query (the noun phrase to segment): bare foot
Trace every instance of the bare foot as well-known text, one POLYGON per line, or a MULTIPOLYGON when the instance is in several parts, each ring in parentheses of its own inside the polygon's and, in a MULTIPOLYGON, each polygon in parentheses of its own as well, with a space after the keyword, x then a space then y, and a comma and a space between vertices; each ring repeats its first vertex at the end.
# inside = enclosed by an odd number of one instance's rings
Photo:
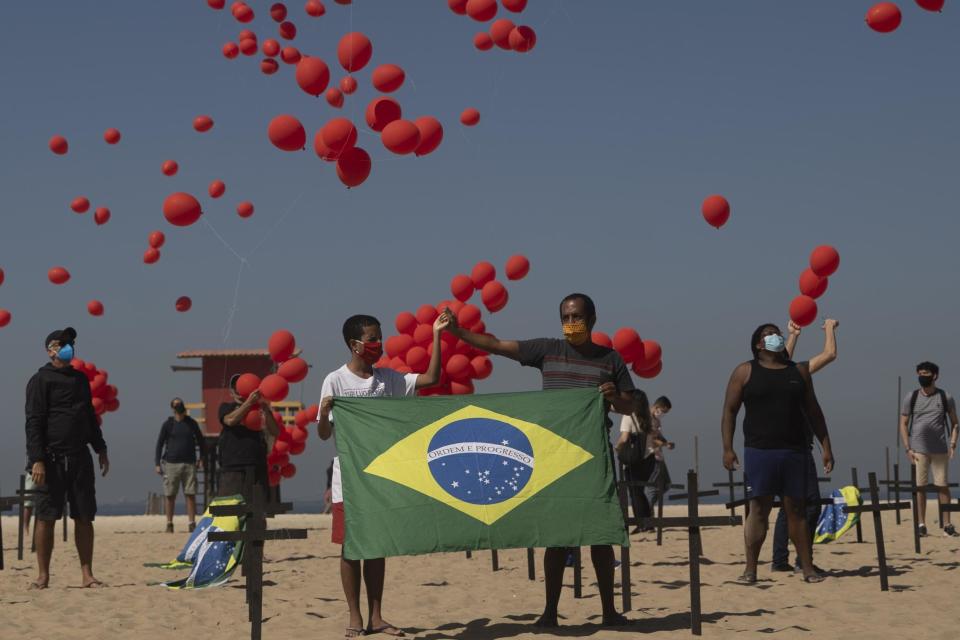
POLYGON ((40 590, 48 588, 48 579, 43 579, 39 578, 29 584, 28 590, 40 590))
POLYGON ((549 614, 545 612, 534 624, 535 627, 548 628, 555 628, 559 627, 557 613, 549 614))
POLYGON ((92 576, 89 577, 84 579, 82 586, 84 588, 99 588, 107 586, 101 581, 92 576))

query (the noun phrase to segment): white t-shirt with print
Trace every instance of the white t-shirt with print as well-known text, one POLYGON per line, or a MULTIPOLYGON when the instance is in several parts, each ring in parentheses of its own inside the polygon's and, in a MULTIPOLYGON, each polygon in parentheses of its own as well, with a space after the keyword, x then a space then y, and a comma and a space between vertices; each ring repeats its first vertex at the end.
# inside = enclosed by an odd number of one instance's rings
MULTIPOLYGON (((355 375, 345 364, 343 366, 327 375, 322 385, 321 398, 334 397, 360 398, 369 397, 399 397, 415 395, 418 373, 402 374, 390 368, 374 368, 372 377, 365 378, 355 375)), ((333 504, 343 502, 339 457, 334 457, 331 487, 331 496, 333 504)), ((334 416, 331 410, 330 421, 334 423, 334 416)), ((320 416, 319 412, 316 418, 319 422, 320 416)))

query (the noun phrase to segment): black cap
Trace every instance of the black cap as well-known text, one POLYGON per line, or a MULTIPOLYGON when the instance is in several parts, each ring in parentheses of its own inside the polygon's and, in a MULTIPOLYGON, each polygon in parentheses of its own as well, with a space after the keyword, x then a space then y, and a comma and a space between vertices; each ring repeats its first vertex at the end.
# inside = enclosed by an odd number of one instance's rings
POLYGON ((73 345, 77 337, 77 333, 75 329, 71 327, 68 327, 64 329, 51 332, 47 337, 44 344, 45 349, 52 341, 58 341, 61 346, 68 344, 73 345))

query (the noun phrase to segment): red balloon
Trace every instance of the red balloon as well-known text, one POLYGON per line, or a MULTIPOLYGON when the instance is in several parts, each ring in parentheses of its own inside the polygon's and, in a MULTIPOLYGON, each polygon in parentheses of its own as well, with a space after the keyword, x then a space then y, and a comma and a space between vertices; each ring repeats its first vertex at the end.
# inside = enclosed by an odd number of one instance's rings
POLYGON ((271 487, 275 487, 279 486, 282 477, 280 471, 268 470, 268 485, 271 487))
POLYGON ((420 133, 420 143, 414 152, 416 156, 423 156, 428 154, 435 150, 440 144, 443 138, 443 129, 441 123, 435 117, 429 116, 422 116, 413 121, 420 133))
POLYGON ((343 117, 334 118, 327 122, 321 130, 322 140, 325 146, 339 156, 346 150, 354 146, 357 139, 357 130, 353 123, 348 119, 343 117))
POLYGON ((413 335, 414 332, 418 325, 417 319, 414 314, 408 311, 404 311, 397 315, 395 321, 395 326, 399 334, 413 335))
POLYGON ((454 380, 468 380, 472 372, 472 368, 470 363, 470 359, 466 356, 461 354, 455 354, 450 359, 446 365, 445 370, 448 376, 454 380))
POLYGON ((499 281, 493 280, 482 286, 481 293, 481 299, 485 307, 492 313, 500 310, 504 307, 509 296, 506 289, 499 281))
POLYGON ((662 369, 662 361, 659 361, 651 368, 644 370, 639 370, 634 363, 633 369, 634 373, 640 377, 646 379, 650 379, 654 378, 661 373, 662 369))
POLYGON ((226 58, 231 59, 236 58, 239 54, 239 48, 237 44, 233 42, 228 42, 223 45, 222 49, 222 53, 226 58))
POLYGON ((274 57, 279 54, 281 49, 280 44, 276 40, 268 38, 263 43, 261 49, 264 54, 269 57, 274 57))
POLYGON ((104 401, 101 398, 95 397, 91 399, 91 404, 95 412, 98 416, 103 414, 105 412, 106 408, 104 401))
POLYGON ((721 195, 710 195, 703 201, 701 209, 704 219, 712 226, 718 229, 722 227, 727 221, 730 215, 730 206, 728 201, 721 195))
POLYGON ((922 8, 929 11, 934 12, 941 12, 943 7, 945 3, 945 0, 916 0, 916 3, 922 8))
POLYGON ((342 5, 348 5, 352 3, 352 0, 335 0, 336 3, 342 5))
POLYGON ((405 80, 405 73, 403 69, 397 65, 393 64, 382 64, 375 68, 371 76, 371 80, 374 87, 379 91, 383 93, 390 93, 400 88, 405 80))
POLYGON ((89 208, 90 204, 89 200, 85 197, 79 196, 72 201, 70 206, 73 211, 80 214, 85 213, 89 208))
POLYGON ((246 414, 243 420, 243 423, 246 428, 252 431, 261 431, 263 427, 263 417, 261 411, 258 409, 253 409, 246 414))
POLYGON ((294 335, 289 330, 277 330, 270 337, 268 343, 268 351, 273 361, 280 363, 286 361, 294 354, 296 347, 296 343, 294 335))
POLYGON ((67 282, 71 277, 69 272, 63 267, 53 267, 48 272, 48 278, 50 282, 56 285, 61 285, 67 282))
POLYGON ((817 275, 823 277, 828 277, 832 275, 836 272, 839 266, 840 258, 838 252, 832 246, 823 245, 815 248, 811 254, 810 259, 810 269, 817 275))
POLYGON ((385 343, 385 351, 387 356, 391 358, 402 358, 410 348, 414 346, 414 340, 412 336, 405 334, 392 336, 387 339, 385 343))
POLYGON ((116 144, 120 141, 121 137, 120 131, 115 128, 107 128, 103 136, 106 143, 112 145, 116 144))
POLYGON ((416 313, 416 319, 421 324, 431 325, 435 321, 439 314, 435 307, 426 304, 419 307, 416 313))
MULTIPOLYGON (((291 430, 291 439, 292 443, 303 443, 309 438, 309 433, 305 428, 297 427, 291 430)), ((295 453, 292 450, 291 448, 291 453, 295 453)))
POLYGON ((337 50, 338 59, 341 65, 346 71, 351 72, 359 71, 364 68, 372 57, 372 44, 368 38, 363 34, 359 32, 352 32, 343 36, 339 42, 337 50))
POLYGON ((248 218, 253 215, 254 211, 254 207, 252 203, 248 201, 243 201, 237 205, 236 211, 239 217, 244 218, 248 218))
POLYGON ((416 124, 408 120, 398 119, 386 125, 381 133, 381 139, 384 147, 394 153, 401 155, 405 155, 414 152, 418 147, 420 143, 420 133, 416 124))
POLYGON ((105 207, 98 207, 94 213, 94 218, 95 222, 98 226, 106 224, 109 220, 111 216, 111 213, 109 209, 105 207))
POLYGON ((243 23, 250 23, 254 18, 254 12, 249 6, 243 3, 234 3, 232 10, 232 14, 237 21, 243 23))
POLYGON ((223 9, 225 4, 225 0, 206 0, 209 7, 215 10, 219 10, 223 9))
POLYGON ((489 51, 494 45, 494 41, 488 33, 484 32, 478 32, 473 39, 473 43, 476 49, 483 51, 489 51))
POLYGON ((298 49, 292 46, 288 46, 283 48, 280 55, 283 62, 287 64, 297 64, 301 59, 301 55, 298 49))
POLYGON ((425 348, 421 346, 414 346, 409 349, 405 358, 405 362, 412 372, 419 373, 425 373, 428 369, 430 358, 425 348))
MULTIPOLYGON (((292 455, 298 455, 302 454, 305 449, 306 443, 304 442, 295 442, 290 443, 290 447, 289 452, 292 455)), ((298 429, 294 431, 301 431, 302 433, 306 433, 306 431, 300 430, 298 429)))
POLYGON ((92 300, 87 303, 87 309, 89 314, 93 316, 102 316, 104 312, 104 307, 103 303, 97 300, 92 300))
POLYGON ((299 151, 304 149, 306 140, 306 133, 303 126, 297 118, 291 115, 283 114, 275 117, 271 120, 268 126, 268 137, 273 145, 282 150, 287 151, 299 151))
POLYGON ((888 33, 897 29, 901 25, 902 16, 900 11, 896 4, 889 2, 881 2, 871 7, 868 11, 865 18, 869 27, 875 31, 882 33, 888 33))
POLYGON ((294 22, 285 21, 279 25, 279 33, 280 37, 287 40, 291 40, 295 39, 297 31, 294 22))
POLYGON ((463 125, 468 126, 474 126, 480 122, 480 114, 478 110, 474 108, 467 108, 461 113, 460 120, 463 125))
POLYGON ((4 309, 0 309, 0 328, 6 327, 10 322, 12 318, 12 314, 8 310, 4 309))
POLYGON ((474 393, 475 389, 473 384, 468 380, 466 381, 451 381, 450 386, 450 393, 453 395, 469 395, 474 393))
POLYGON ((609 335, 603 332, 598 331, 594 331, 591 335, 591 339, 594 344, 608 348, 613 348, 613 343, 609 335))
POLYGON ((60 135, 53 135, 47 144, 52 152, 58 155, 63 155, 67 153, 68 149, 68 142, 66 138, 60 135))
POLYGON ((519 280, 523 278, 528 274, 530 266, 529 260, 525 257, 521 255, 514 255, 509 258, 505 266, 505 271, 506 275, 509 280, 519 280))
POLYGON ((660 344, 653 340, 642 340, 642 354, 638 357, 634 359, 634 364, 638 370, 645 371, 653 368, 662 358, 662 349, 660 344))
POLYGON ((271 402, 278 402, 284 400, 287 396, 289 392, 289 383, 284 377, 278 374, 270 374, 263 379, 259 387, 262 397, 271 402))
POLYGON ((357 186, 361 184, 366 180, 370 173, 372 165, 370 157, 364 149, 357 147, 351 147, 343 152, 337 160, 337 174, 342 183, 349 188, 357 186))
POLYGON ((245 29, 240 31, 238 35, 238 40, 245 40, 247 39, 256 41, 258 36, 251 30, 245 29))
POLYGON ((242 54, 246 56, 252 56, 256 54, 258 50, 258 46, 256 40, 252 38, 244 38, 239 41, 239 47, 242 54))
POLYGON ((457 319, 459 326, 469 329, 475 325, 481 320, 482 314, 481 310, 477 306, 470 304, 465 304, 462 309, 458 312, 457 319))
POLYGON ((245 373, 240 375, 235 386, 236 393, 242 398, 246 398, 260 387, 261 383, 261 379, 257 375, 250 373, 245 373))
POLYGON ((160 258, 160 253, 158 249, 153 247, 150 247, 144 252, 143 257, 143 262, 146 264, 153 264, 157 262, 160 258))
POLYGON ((211 117, 205 115, 201 115, 194 118, 193 123, 193 127, 196 131, 200 132, 204 132, 208 131, 213 127, 214 123, 211 117))
POLYGON ((510 49, 521 53, 530 51, 535 47, 537 39, 535 31, 531 27, 524 25, 519 25, 510 32, 508 41, 510 49))
POLYGON ((307 426, 311 420, 310 414, 305 410, 300 410, 295 415, 295 424, 299 430, 305 430, 307 426))
POLYGON ((470 298, 473 294, 475 289, 474 282, 470 277, 462 274, 458 274, 452 279, 450 287, 452 295, 458 300, 464 302, 470 298))
POLYGON ((498 7, 496 0, 468 0, 466 4, 466 14, 475 20, 482 22, 488 21, 496 15, 498 7))
POLYGON ((320 0, 308 0, 305 6, 305 10, 308 15, 312 17, 319 17, 324 15, 326 11, 325 7, 320 0))
POLYGON ((505 9, 512 12, 518 13, 522 12, 525 8, 527 4, 527 0, 500 0, 504 8, 505 9))
POLYGON ((260 66, 261 72, 267 75, 271 75, 277 72, 279 67, 278 63, 274 60, 270 58, 266 58, 261 61, 260 66))
POLYGON ((282 22, 286 18, 287 14, 287 7, 282 3, 279 2, 272 4, 269 11, 272 19, 276 22, 282 22))
POLYGON ((192 307, 192 301, 189 297, 185 296, 181 296, 176 300, 175 305, 176 310, 181 313, 189 311, 192 307))
POLYGON ((365 119, 369 127, 374 131, 381 132, 386 125, 400 118, 402 113, 401 105, 394 98, 384 97, 379 97, 371 100, 366 109, 365 115, 365 119))
POLYGON ((789 307, 789 313, 790 317, 794 322, 802 327, 807 326, 815 320, 818 312, 816 301, 812 297, 801 295, 794 298, 789 307))
POLYGON ((315 135, 314 140, 314 148, 315 152, 322 160, 329 161, 335 161, 339 155, 329 148, 322 140, 322 130, 318 130, 315 135))
POLYGON ((493 364, 489 357, 485 356, 476 356, 470 360, 472 373, 470 377, 480 380, 485 379, 491 375, 493 368, 493 364))
POLYGON ((298 85, 302 90, 311 95, 318 96, 325 91, 328 85, 330 76, 328 67, 324 61, 318 57, 306 56, 301 58, 296 67, 295 77, 298 85))
POLYGON ((213 180, 208 187, 208 193, 210 197, 216 199, 222 196, 225 192, 225 183, 220 180, 213 180))
POLYGON ((413 336, 415 344, 422 346, 429 346, 432 342, 433 333, 432 320, 430 323, 418 324, 413 331, 413 336))
POLYGON ((455 13, 459 15, 466 15, 466 10, 467 0, 448 0, 448 5, 451 10, 455 13))
POLYGON ((482 289, 488 282, 493 281, 496 277, 496 268, 489 262, 485 261, 481 261, 474 266, 471 272, 471 279, 473 284, 476 289, 482 289))
POLYGON ((808 268, 803 271, 799 279, 799 289, 801 293, 814 299, 819 298, 826 290, 828 286, 828 278, 819 276, 808 268))
POLYGON ((334 87, 329 87, 325 93, 325 98, 329 105, 335 108, 341 108, 344 102, 344 95, 340 90, 334 87))
POLYGON ((345 94, 349 95, 355 92, 358 86, 356 79, 351 76, 346 76, 341 79, 339 83, 341 91, 345 94))
POLYGON ((295 476, 297 470, 296 465, 292 463, 289 463, 281 467, 280 473, 283 478, 291 478, 295 476))
POLYGON ((509 41, 511 31, 517 26, 512 21, 506 18, 501 18, 493 22, 490 27, 490 36, 493 42, 501 49, 510 50, 511 48, 509 41))
POLYGON ((631 328, 624 327, 617 330, 613 337, 613 347, 621 356, 628 363, 643 357, 643 343, 637 331, 631 328))
POLYGON ((202 214, 202 211, 199 203, 192 195, 182 192, 176 192, 168 195, 163 204, 163 213, 168 222, 175 226, 188 226, 194 224, 202 214))
POLYGON ((2 285, 5 279, 5 274, 2 268, 0 268, 0 285, 2 285))
POLYGON ((176 174, 179 168, 178 163, 173 160, 167 160, 163 162, 161 169, 163 174, 167 176, 172 176, 176 174))
POLYGON ((149 246, 153 248, 158 249, 162 247, 165 242, 165 234, 158 230, 157 230, 150 233, 148 237, 148 242, 149 246))

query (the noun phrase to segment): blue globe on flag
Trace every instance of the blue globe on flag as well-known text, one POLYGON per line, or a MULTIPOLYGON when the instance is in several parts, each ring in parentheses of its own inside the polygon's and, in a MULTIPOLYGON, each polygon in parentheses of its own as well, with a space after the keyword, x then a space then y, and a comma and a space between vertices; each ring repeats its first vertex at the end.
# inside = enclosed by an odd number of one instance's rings
POLYGON ((500 503, 518 494, 529 481, 533 471, 534 455, 530 441, 523 432, 511 424, 490 418, 468 418, 453 422, 441 428, 429 442, 427 454, 428 467, 435 481, 450 495, 465 502, 478 505, 500 503))

